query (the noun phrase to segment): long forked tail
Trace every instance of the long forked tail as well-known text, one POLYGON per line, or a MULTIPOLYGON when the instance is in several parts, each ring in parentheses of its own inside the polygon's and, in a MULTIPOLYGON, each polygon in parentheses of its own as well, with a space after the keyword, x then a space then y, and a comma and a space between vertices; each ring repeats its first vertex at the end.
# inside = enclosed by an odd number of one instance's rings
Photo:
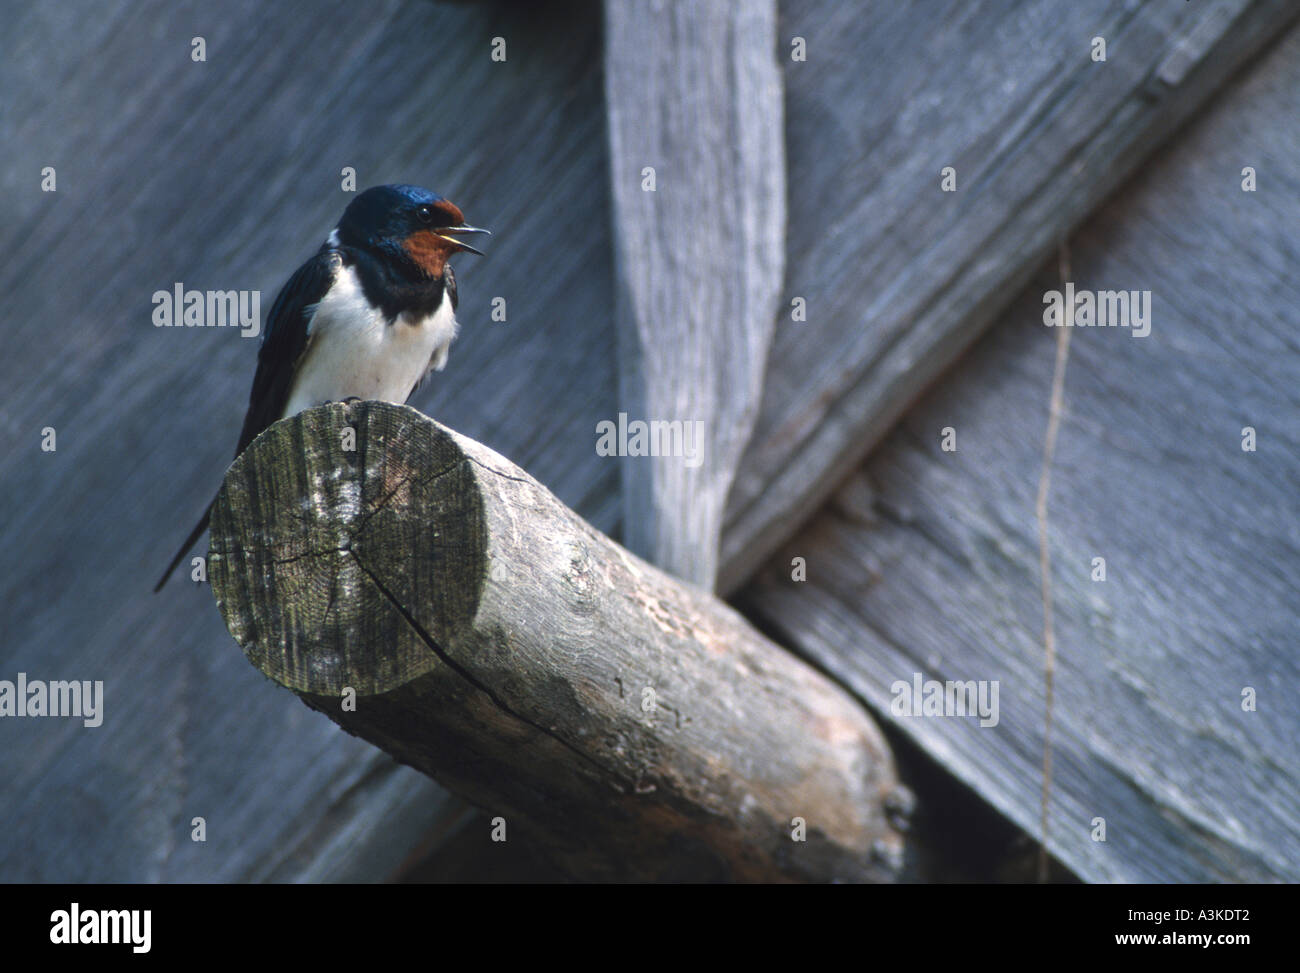
POLYGON ((192 548, 204 531, 208 528, 212 506, 211 502, 208 507, 181 547, 176 553, 153 589, 154 594, 159 592, 181 560, 192 548))

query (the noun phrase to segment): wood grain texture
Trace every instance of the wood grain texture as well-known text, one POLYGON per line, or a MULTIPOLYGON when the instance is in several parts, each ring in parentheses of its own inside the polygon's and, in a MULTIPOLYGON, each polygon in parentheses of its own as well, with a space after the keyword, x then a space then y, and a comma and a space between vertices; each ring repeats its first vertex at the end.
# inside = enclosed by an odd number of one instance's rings
POLYGON ((672 573, 712 589, 717 569, 723 511, 734 474, 756 418, 784 269, 786 216, 783 91, 776 55, 776 0, 737 3, 721 0, 666 5, 648 0, 607 0, 605 7, 605 83, 608 118, 618 306, 620 408, 633 420, 680 421, 703 432, 695 457, 631 457, 623 460, 624 541, 631 549, 672 573), (653 169, 654 190, 647 190, 645 169, 653 169))
POLYGON ((454 8, 426 3, 71 3, 15 8, 1 33, 0 286, 5 294, 0 486, 22 504, 0 519, 0 677, 104 679, 106 717, 96 730, 57 720, 0 720, 0 775, 19 800, 0 801, 0 879, 54 881, 378 880, 393 873, 439 820, 440 788, 277 693, 235 650, 205 587, 177 578, 156 598, 148 587, 220 482, 236 443, 258 345, 225 328, 155 329, 150 295, 159 288, 259 289, 264 314, 282 283, 318 245, 353 195, 340 190, 342 167, 355 166, 359 187, 400 180, 426 184, 452 198, 474 222, 496 230, 488 258, 459 258, 461 334, 449 361, 412 402, 509 455, 606 531, 619 521, 617 466, 592 458, 592 417, 615 412, 613 301, 597 5, 534 9, 498 4, 454 8), (41 167, 56 166, 58 192, 40 192, 41 167), (40 430, 57 429, 58 452, 40 452, 40 430), (192 36, 207 38, 207 62, 190 61, 192 36), (207 842, 190 841, 192 817, 207 818, 207 842), (507 38, 507 61, 490 60, 492 37, 507 38), (506 298, 507 321, 490 320, 492 298, 506 298))
POLYGON ((213 591, 232 634, 254 666, 350 731, 441 781, 520 832, 579 879, 885 881, 902 869, 903 844, 886 811, 898 786, 888 750, 870 718, 842 689, 759 634, 723 602, 654 568, 590 527, 517 465, 411 409, 378 402, 320 407, 274 425, 233 463, 214 507, 210 567, 213 591), (806 821, 807 841, 791 840, 796 817, 806 821))
MULTIPOLYGON (((260 289, 264 308, 352 198, 339 190, 341 167, 357 167, 359 184, 422 181, 452 197, 474 222, 497 230, 488 259, 460 261, 462 331, 447 369, 416 394, 413 404, 515 460, 601 531, 617 532, 622 513, 617 466, 592 454, 593 423, 618 412, 604 89, 597 4, 252 3, 70 2, 11 10, 0 36, 0 284, 5 295, 0 487, 12 501, 0 524, 0 676, 105 679, 106 723, 91 731, 57 721, 0 721, 0 773, 19 800, 0 802, 0 879, 54 881, 375 880, 391 874, 440 819, 434 785, 284 699, 234 652, 206 591, 177 584, 153 599, 147 587, 214 488, 231 455, 253 370, 255 345, 224 329, 153 329, 150 295, 178 280, 191 287, 260 289), (41 167, 58 169, 58 193, 39 192, 41 167), (207 818, 208 842, 190 842, 190 819, 207 818), (193 36, 208 40, 207 63, 189 60, 193 36), (58 430, 58 452, 39 451, 44 426, 58 430), (490 322, 492 298, 507 298, 508 321, 490 322), (488 59, 494 36, 507 38, 507 62, 488 59)), ((999 186, 1056 185, 1077 163, 1082 181, 1066 202, 1083 209, 1098 166, 1124 168, 1126 146, 1070 125, 1132 123, 1144 150, 1164 135, 1183 104, 1181 90, 1155 115, 1120 98, 1057 118, 1052 105, 1077 105, 1077 94, 1054 83, 1063 56, 1075 57, 1111 5, 1031 3, 1000 16, 996 5, 961 4, 909 26, 891 4, 852 13, 795 0, 782 5, 781 47, 795 31, 811 38, 812 61, 787 65, 787 152, 792 193, 789 291, 810 295, 808 331, 792 335, 783 321, 769 365, 757 451, 786 450, 819 424, 861 414, 835 391, 853 383, 840 367, 859 353, 841 338, 856 328, 869 348, 885 347, 857 311, 912 300, 911 286, 967 265, 989 242, 930 257, 950 228, 931 196, 937 156, 953 156, 999 186), (871 250, 850 247, 883 223, 871 250)), ((1018 198, 992 253, 1033 264, 1044 214, 1018 198)), ((809 501, 783 477, 767 502, 785 511, 792 534, 809 501)), ((946 306, 953 322, 993 312, 958 287, 946 306)), ((737 526, 732 577, 748 572, 747 536, 774 536, 737 526)), ((1143 6, 1137 18, 1197 16, 1200 4, 1143 6)), ((1252 12, 1253 3, 1228 29, 1249 38, 1252 12)), ((1002 213, 992 192, 979 196, 993 226, 1002 213)), ((1233 60, 1222 44, 1207 59, 1225 73, 1233 60)), ((735 490, 747 505, 763 484, 751 479, 735 490)), ((1127 49, 1152 57, 1144 32, 1127 49)))
POLYGON ((846 5, 824 0, 793 0, 782 7, 782 34, 807 39, 808 61, 786 64, 788 173, 791 191, 786 298, 807 298, 808 322, 781 321, 774 338, 761 412, 727 506, 719 590, 732 591, 845 478, 919 394, 988 326, 1059 240, 1110 194, 1242 64, 1300 14, 1289 0, 1225 0, 1197 4, 1107 2, 959 3, 918 7, 900 4, 846 5), (957 169, 957 192, 942 193, 940 171, 947 165, 957 169), (1093 36, 1108 40, 1105 63, 1089 60, 1093 36))
MULTIPOLYGON (((1233 91, 1070 240, 1076 287, 1151 289, 1151 334, 1139 339, 1120 329, 1074 330, 1048 512, 1057 642, 1051 850, 1085 880, 1134 882, 1300 881, 1300 714, 1292 690, 1300 681, 1300 493, 1300 343, 1297 339, 1300 131, 1277 120, 1300 117, 1300 31, 1295 30, 1233 91), (1258 451, 1242 451, 1242 427, 1257 429, 1258 451), (1244 166, 1256 168, 1258 192, 1242 192, 1244 166), (1108 822, 1104 844, 1089 835, 1096 816, 1108 822), (1243 711, 1244 688, 1258 693, 1258 710, 1243 711), (1106 581, 1092 580, 1096 557, 1106 560, 1106 581)), ((743 603, 798 644, 1027 832, 1037 834, 1044 719, 1042 624, 1035 510, 1056 334, 1042 325, 1043 293, 1058 286, 1054 260, 942 383, 923 399, 836 497, 746 592, 743 603), (999 679, 1001 722, 983 729, 971 720, 891 715, 892 684, 920 672, 929 680, 999 679), (808 559, 808 583, 790 582, 790 556, 808 559), (956 452, 940 451, 941 429, 956 429, 956 452)))

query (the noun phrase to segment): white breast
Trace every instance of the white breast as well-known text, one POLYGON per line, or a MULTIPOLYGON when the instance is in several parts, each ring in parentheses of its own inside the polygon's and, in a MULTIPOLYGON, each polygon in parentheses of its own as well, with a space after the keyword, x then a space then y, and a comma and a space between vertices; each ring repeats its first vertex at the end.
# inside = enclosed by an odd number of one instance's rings
POLYGON ((457 325, 449 297, 445 292, 439 307, 430 315, 416 319, 404 314, 392 321, 367 303, 353 267, 342 267, 327 297, 320 303, 309 325, 309 344, 293 383, 284 417, 325 402, 354 397, 404 403, 419 382, 433 369, 442 369, 446 364, 449 346, 456 335, 457 325))

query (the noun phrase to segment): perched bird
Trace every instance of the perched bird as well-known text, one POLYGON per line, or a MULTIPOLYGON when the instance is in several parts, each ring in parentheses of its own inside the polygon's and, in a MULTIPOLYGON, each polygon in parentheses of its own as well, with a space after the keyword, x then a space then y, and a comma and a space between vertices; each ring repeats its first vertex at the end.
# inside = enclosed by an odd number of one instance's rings
MULTIPOLYGON (((265 325, 247 411, 235 456, 273 422, 324 402, 356 398, 404 403, 429 372, 444 368, 456 331, 457 288, 448 258, 460 251, 483 255, 461 237, 490 232, 467 224, 458 206, 431 191, 411 185, 385 185, 364 190, 349 205, 316 254, 295 272, 278 294, 265 325)), ((208 526, 212 503, 153 588, 156 593, 208 526)))

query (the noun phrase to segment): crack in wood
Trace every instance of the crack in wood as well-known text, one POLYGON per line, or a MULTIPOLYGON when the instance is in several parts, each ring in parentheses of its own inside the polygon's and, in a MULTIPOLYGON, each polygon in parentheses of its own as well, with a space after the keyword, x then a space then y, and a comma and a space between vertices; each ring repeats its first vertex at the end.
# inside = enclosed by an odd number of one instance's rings
POLYGON ((448 654, 431 635, 354 551, 350 552, 363 572, 368 576, 382 594, 402 616, 414 632, 443 663, 472 686, 485 694, 498 709, 567 749, 586 764, 595 769, 602 779, 613 783, 620 792, 627 793, 631 783, 560 736, 516 711, 500 698, 494 690, 479 680, 467 669, 448 654))

